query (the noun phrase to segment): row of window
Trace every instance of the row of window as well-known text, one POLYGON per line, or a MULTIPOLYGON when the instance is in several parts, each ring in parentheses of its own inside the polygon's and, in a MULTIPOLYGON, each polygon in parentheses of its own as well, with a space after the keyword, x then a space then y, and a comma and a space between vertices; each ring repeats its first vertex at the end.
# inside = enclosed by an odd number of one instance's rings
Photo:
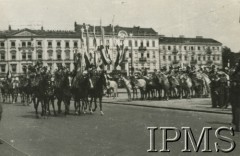
MULTIPOLYGON (((22 60, 32 60, 32 53, 21 53, 22 60)), ((70 52, 65 52, 65 60, 69 60, 70 58, 70 52)), ((1 53, 0 56, 0 60, 4 60, 6 59, 5 54, 6 53, 1 53)), ((11 60, 16 60, 16 53, 11 53, 11 60)), ((53 59, 53 54, 54 53, 50 52, 48 54, 48 59, 53 59)), ((44 54, 41 53, 37 53, 37 59, 42 59, 42 55, 44 54)), ((61 53, 57 53, 57 59, 60 60, 62 59, 62 55, 61 53)))
MULTIPOLYGON (((137 39, 136 41, 135 39, 134 44, 134 45, 132 44, 132 40, 129 40, 128 42, 128 46, 132 46, 138 47, 139 46, 144 47, 142 46, 151 47, 149 46, 155 47, 156 46, 155 41, 152 41, 150 46, 150 42, 151 41, 146 41, 145 45, 143 41, 140 41, 140 45, 137 39)), ((31 46, 34 44, 30 41, 22 41, 21 44, 22 47, 31 46)), ((14 41, 10 41, 10 43, 11 47, 15 47, 16 46, 16 42, 14 41)), ((53 43, 53 41, 47 41, 47 43, 48 47, 52 47, 53 43)), ((69 41, 65 41, 65 47, 70 47, 70 43, 69 41)), ((73 47, 78 47, 78 41, 74 41, 73 43, 73 47)), ((61 47, 61 41, 56 41, 56 43, 57 47, 61 47)), ((37 41, 37 46, 42 46, 42 41, 37 41)), ((5 43, 4 42, 0 42, 0 47, 4 47, 5 45, 5 43)), ((110 40, 106 40, 106 45, 110 45, 110 40)), ((124 40, 119 41, 123 44, 124 40)), ((94 44, 94 41, 90 42, 90 43, 94 44)), ((100 43, 101 45, 101 40, 99 41, 100 43)), ((93 44, 92 46, 94 46, 93 44)))
MULTIPOLYGON (((17 64, 13 64, 9 65, 11 66, 11 72, 16 73, 17 71, 17 64)), ((0 65, 1 71, 0 69, 1 73, 5 73, 6 71, 6 66, 7 65, 4 64, 0 65)), ((69 70, 70 68, 71 63, 65 63, 65 68, 66 66, 69 70)), ((49 68, 50 66, 50 69, 53 65, 53 63, 48 63, 49 64, 47 64, 49 68)), ((57 67, 61 66, 63 64, 61 63, 56 63, 57 67)), ((22 64, 22 71, 24 71, 24 66, 26 65, 22 64)))
MULTIPOLYGON (((206 59, 209 60, 211 60, 211 57, 209 56, 205 57, 207 56, 198 56, 197 59, 199 61, 206 61, 206 59)), ((184 56, 179 56, 179 60, 183 60, 187 61, 188 60, 188 56, 186 55, 184 56)), ((215 61, 217 60, 218 62, 220 60, 220 56, 219 55, 217 56, 212 56, 212 60, 215 61)), ((173 59, 172 56, 169 55, 168 58, 169 61, 173 60, 172 59, 176 61, 177 60, 177 56, 173 56, 173 59)), ((166 61, 166 56, 163 56, 163 60, 166 61)), ((192 61, 193 60, 197 60, 193 57, 190 57, 192 61)))
POLYGON ((220 48, 221 47, 215 46, 210 46, 212 47, 208 46, 174 46, 176 45, 172 46, 168 45, 168 46, 163 45, 159 48, 163 50, 164 50, 168 49, 166 50, 204 50, 208 48, 211 50, 219 50, 220 48))

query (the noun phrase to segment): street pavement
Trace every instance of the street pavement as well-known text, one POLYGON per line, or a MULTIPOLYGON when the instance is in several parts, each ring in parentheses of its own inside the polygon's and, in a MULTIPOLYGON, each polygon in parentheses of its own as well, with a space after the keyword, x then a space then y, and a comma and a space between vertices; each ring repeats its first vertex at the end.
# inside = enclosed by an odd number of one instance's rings
MULTIPOLYGON (((65 115, 51 116, 47 119, 41 118, 36 120, 33 105, 27 106, 20 104, 4 104, 3 119, 0 124, 0 139, 7 142, 0 146, 0 156, 14 155, 49 156, 121 156, 174 155, 201 155, 204 153, 181 153, 183 146, 183 135, 177 143, 168 143, 171 153, 147 153, 149 146, 149 132, 146 127, 156 126, 154 127, 172 126, 177 127, 188 126, 192 128, 194 135, 199 136, 201 131, 204 126, 210 126, 214 129, 210 131, 210 148, 214 152, 203 155, 225 155, 222 153, 215 153, 214 143, 219 142, 221 146, 228 148, 230 145, 219 140, 215 137, 214 132, 218 127, 225 126, 230 127, 231 115, 227 114, 214 113, 165 109, 158 107, 146 107, 130 105, 124 105, 124 102, 128 104, 141 102, 150 105, 159 105, 163 103, 170 105, 179 105, 183 108, 187 100, 153 101, 139 101, 127 102, 123 94, 113 103, 110 102, 113 98, 104 98, 105 103, 103 105, 105 115, 101 116, 99 110, 92 115, 88 114, 79 116, 73 115, 63 116, 65 115)), ((210 99, 191 99, 190 104, 210 108, 210 99)), ((239 145, 240 141, 239 133, 235 133, 235 136, 225 135, 231 138, 236 142, 236 149, 228 155, 238 155, 240 151, 239 145)), ((162 136, 160 131, 156 131, 156 147, 159 151, 162 145, 161 140, 162 136)), ((73 110, 73 103, 70 108, 73 110)))

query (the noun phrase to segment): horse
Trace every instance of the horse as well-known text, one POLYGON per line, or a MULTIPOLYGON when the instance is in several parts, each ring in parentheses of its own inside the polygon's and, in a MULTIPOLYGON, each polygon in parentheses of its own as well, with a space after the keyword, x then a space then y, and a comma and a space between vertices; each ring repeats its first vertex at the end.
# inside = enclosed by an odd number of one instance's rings
POLYGON ((173 75, 169 75, 168 78, 170 85, 170 94, 172 94, 172 97, 179 97, 177 96, 181 93, 179 93, 180 88, 180 84, 178 78, 173 75))
POLYGON ((89 94, 91 98, 90 104, 90 108, 92 108, 92 102, 94 99, 95 108, 92 110, 95 111, 97 107, 97 99, 99 99, 99 101, 100 111, 101 115, 105 115, 104 114, 102 110, 102 101, 103 93, 104 89, 107 85, 106 73, 103 71, 98 72, 96 71, 92 71, 94 72, 90 73, 90 77, 93 87, 89 89, 89 94))
MULTIPOLYGON (((71 92, 73 96, 75 109, 75 114, 79 114, 80 115, 82 109, 84 114, 88 104, 88 99, 89 89, 92 88, 93 88, 93 86, 89 77, 86 73, 86 75, 81 73, 82 72, 79 72, 72 78, 71 83, 71 92), (81 106, 81 102, 82 100, 82 104, 81 106)), ((91 114, 92 112, 90 107, 89 105, 89 110, 91 114)))
POLYGON ((157 74, 157 76, 160 86, 160 91, 164 91, 164 98, 165 100, 169 100, 170 89, 170 85, 167 75, 165 75, 165 74, 161 72, 157 74))
POLYGON ((61 107, 61 103, 63 102, 65 106, 65 115, 69 114, 69 110, 71 97, 72 96, 71 91, 69 79, 69 73, 67 71, 63 70, 59 70, 55 72, 55 93, 54 93, 57 99, 58 110, 58 114, 60 114, 62 112, 61 107))
POLYGON ((185 74, 181 74, 179 77, 180 83, 180 99, 182 99, 183 95, 184 92, 186 97, 187 98, 191 98, 191 94, 192 84, 193 86, 191 78, 187 75, 189 74, 183 73, 185 74))
MULTIPOLYGON (((129 101, 133 100, 131 98, 131 91, 133 87, 132 86, 130 80, 128 80, 125 76, 121 75, 120 74, 120 78, 119 81, 123 81, 124 87, 126 88, 128 96, 128 101, 129 101)), ((134 100, 134 97, 133 98, 134 100)))
POLYGON ((117 85, 116 81, 110 80, 107 79, 107 91, 110 91, 110 95, 111 95, 111 91, 113 91, 113 98, 116 98, 118 95, 118 83, 117 85))
POLYGON ((146 86, 147 84, 145 79, 136 79, 135 76, 131 76, 130 79, 131 83, 133 87, 132 86, 133 92, 133 99, 134 97, 134 93, 137 93, 137 91, 135 90, 139 89, 140 91, 142 101, 143 100, 145 99, 146 95, 146 86))

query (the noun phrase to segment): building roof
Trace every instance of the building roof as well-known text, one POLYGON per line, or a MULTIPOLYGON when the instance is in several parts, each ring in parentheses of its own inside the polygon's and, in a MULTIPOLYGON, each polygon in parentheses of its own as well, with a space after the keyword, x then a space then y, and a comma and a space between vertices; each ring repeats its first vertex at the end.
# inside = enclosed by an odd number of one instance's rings
POLYGON ((65 38, 72 37, 80 37, 80 33, 79 32, 71 31, 55 30, 45 30, 41 29, 39 30, 35 30, 26 28, 24 29, 12 30, 0 31, 0 38, 9 37, 16 37, 23 36, 42 37, 67 37, 65 38), (27 32, 28 34, 24 33, 27 32))
MULTIPOLYGON (((128 34, 128 36, 131 32, 133 35, 134 36, 156 36, 159 34, 152 28, 142 28, 138 26, 139 27, 133 26, 135 27, 124 27, 116 25, 115 27, 114 25, 114 35, 117 35, 119 31, 126 31, 128 34)), ((113 27, 111 24, 107 26, 102 26, 104 29, 106 35, 112 35, 113 33, 113 27)), ((81 32, 81 28, 85 28, 85 23, 81 24, 77 24, 76 21, 74 27, 76 32, 81 32)), ((96 35, 100 35, 101 31, 101 26, 95 26, 95 31, 96 35)), ((88 25, 89 27, 88 31, 90 32, 88 33, 93 33, 94 27, 93 25, 88 25)))
POLYGON ((222 43, 213 39, 209 38, 204 38, 200 36, 195 37, 197 38, 193 38, 177 37, 169 37, 159 36, 159 44, 173 44, 171 43, 176 44, 197 44, 195 43, 200 44, 217 44, 222 45, 222 43))

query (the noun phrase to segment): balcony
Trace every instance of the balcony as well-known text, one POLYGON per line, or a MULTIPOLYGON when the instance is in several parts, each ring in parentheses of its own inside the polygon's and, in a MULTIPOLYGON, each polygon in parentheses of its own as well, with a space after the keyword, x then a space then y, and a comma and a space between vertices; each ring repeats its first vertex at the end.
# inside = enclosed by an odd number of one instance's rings
POLYGON ((172 54, 177 54, 178 52, 178 51, 175 47, 172 52, 172 54))
POLYGON ((23 46, 18 48, 19 50, 20 51, 27 52, 31 52, 35 49, 34 48, 33 46, 23 46))
POLYGON ((179 64, 179 60, 173 60, 172 64, 179 64))
POLYGON ((141 52, 143 52, 147 50, 147 48, 145 47, 141 46, 137 49, 141 52))
POLYGON ((208 64, 212 64, 214 62, 211 60, 207 60, 206 63, 208 64))
POLYGON ((197 60, 192 60, 191 59, 190 64, 196 65, 194 64, 197 64, 197 60))
POLYGON ((5 48, 6 47, 2 46, 1 45, 0 50, 5 50, 5 48))
POLYGON ((147 58, 146 57, 143 57, 139 58, 139 61, 142 62, 146 62, 147 60, 147 58))

